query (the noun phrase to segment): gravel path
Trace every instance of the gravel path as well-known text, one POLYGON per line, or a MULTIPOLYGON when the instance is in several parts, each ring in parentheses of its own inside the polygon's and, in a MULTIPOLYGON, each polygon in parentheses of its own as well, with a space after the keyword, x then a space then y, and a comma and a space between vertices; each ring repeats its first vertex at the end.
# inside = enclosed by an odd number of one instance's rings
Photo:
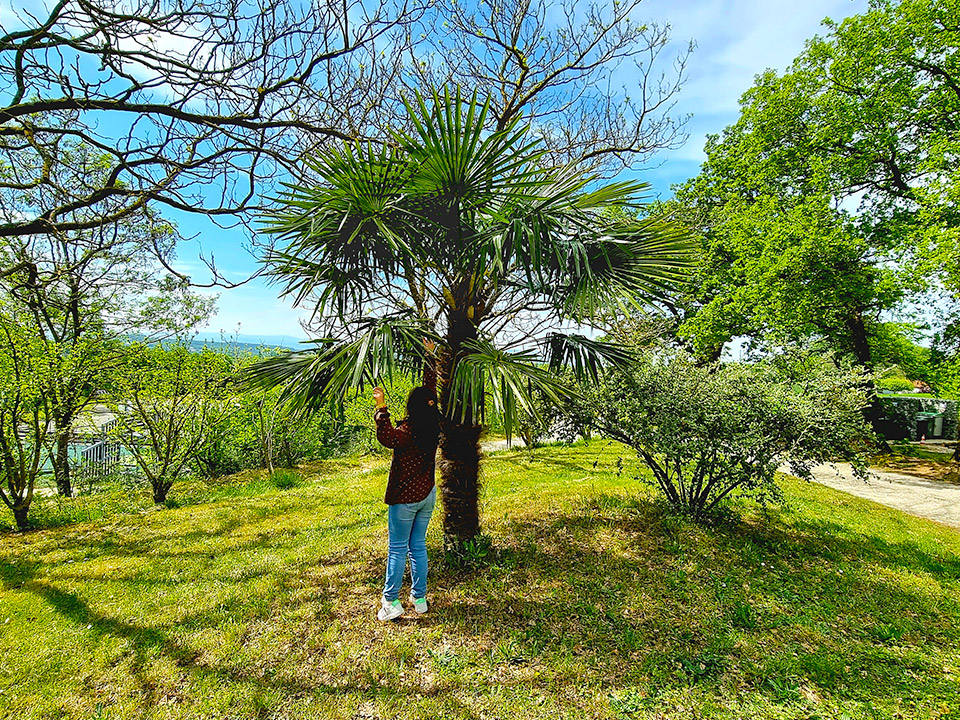
POLYGON ((904 474, 880 470, 871 470, 869 482, 865 482, 854 477, 850 465, 839 462, 835 467, 828 465, 817 466, 813 471, 814 479, 818 482, 844 492, 880 503, 908 513, 960 528, 960 486, 904 474))

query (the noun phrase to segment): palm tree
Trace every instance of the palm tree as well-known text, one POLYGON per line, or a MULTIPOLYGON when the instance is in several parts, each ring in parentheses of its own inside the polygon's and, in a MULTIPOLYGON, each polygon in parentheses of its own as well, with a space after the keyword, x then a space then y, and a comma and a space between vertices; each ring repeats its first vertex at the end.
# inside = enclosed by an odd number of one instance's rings
POLYGON ((423 361, 423 337, 438 341, 439 404, 447 420, 440 441, 439 481, 445 542, 448 548, 478 536, 479 444, 486 397, 503 416, 508 435, 521 413, 533 412, 532 392, 535 388, 556 402, 570 392, 556 372, 568 365, 580 374, 595 374, 603 362, 626 363, 628 352, 579 335, 546 331, 572 325, 582 326, 612 305, 633 306, 669 291, 684 272, 688 245, 685 231, 661 217, 637 218, 638 194, 646 185, 624 181, 593 188, 594 178, 573 167, 543 167, 541 155, 517 121, 498 131, 487 131, 488 104, 446 92, 407 103, 410 132, 398 133, 390 145, 350 143, 323 151, 309 163, 319 182, 313 187, 289 187, 265 225, 277 240, 266 260, 268 271, 298 303, 315 303, 315 318, 331 319, 339 334, 316 342, 316 348, 268 359, 250 370, 249 378, 262 386, 285 385, 284 398, 303 413, 344 399, 345 394, 423 361))

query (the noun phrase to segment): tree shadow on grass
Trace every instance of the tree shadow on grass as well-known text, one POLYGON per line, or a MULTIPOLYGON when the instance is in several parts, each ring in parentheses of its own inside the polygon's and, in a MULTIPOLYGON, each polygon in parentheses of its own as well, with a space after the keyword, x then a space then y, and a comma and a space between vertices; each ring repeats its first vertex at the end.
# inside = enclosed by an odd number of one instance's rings
POLYGON ((538 468, 543 468, 545 474, 551 470, 566 470, 576 472, 591 472, 591 465, 567 460, 554 456, 540 449, 535 457, 528 454, 506 455, 497 455, 495 458, 498 465, 512 468, 512 472, 523 473, 528 473, 532 464, 535 463, 538 468))
MULTIPOLYGON (((170 660, 194 681, 213 679, 218 687, 225 683, 238 684, 260 697, 269 697, 279 690, 285 697, 290 698, 312 695, 328 697, 341 694, 370 693, 371 687, 370 679, 339 679, 332 682, 306 681, 277 677, 262 667, 240 668, 206 660, 204 650, 193 647, 163 629, 144 626, 104 615, 95 611, 76 593, 64 591, 40 581, 28 580, 20 586, 20 590, 31 592, 44 599, 56 612, 77 625, 88 626, 93 641, 104 636, 126 640, 131 648, 126 666, 137 687, 140 709, 145 712, 156 707, 166 690, 158 686, 149 669, 159 655, 170 660)), ((400 699, 410 691, 385 685, 376 688, 376 694, 400 699)), ((184 625, 202 627, 205 623, 200 617, 185 620, 184 625)), ((270 714, 265 706, 262 710, 264 717, 270 714)))
MULTIPOLYGON (((154 708, 170 689, 158 686, 152 666, 164 659, 172 662, 195 686, 209 687, 212 679, 214 688, 238 685, 266 702, 280 694, 281 701, 311 696, 316 698, 366 695, 397 704, 410 694, 410 687, 388 683, 379 683, 369 673, 357 672, 302 678, 283 676, 269 663, 241 664, 214 658, 208 645, 191 643, 190 634, 216 630, 225 617, 261 627, 270 624, 271 614, 280 610, 289 613, 310 602, 310 598, 279 595, 265 613, 251 614, 249 601, 237 598, 221 605, 215 614, 200 610, 182 615, 174 624, 152 624, 149 618, 139 621, 94 609, 85 591, 57 586, 66 577, 58 575, 55 582, 44 575, 47 566, 37 561, 20 561, 16 564, 0 563, 0 583, 3 590, 35 595, 68 624, 83 630, 89 637, 88 648, 107 638, 124 640, 129 649, 124 653, 123 671, 134 682, 136 703, 144 713, 154 708)), ((319 570, 337 573, 359 561, 368 566, 373 559, 362 554, 341 552, 322 559, 309 574, 322 586, 319 570)), ((451 693, 443 701, 459 717, 477 717, 451 693)), ((333 616, 331 603, 322 603, 325 615, 312 615, 314 622, 329 623, 333 616)), ((73 585, 86 579, 81 571, 68 575, 73 585)), ((292 646, 303 638, 287 637, 292 646)), ((60 711, 69 717, 66 704, 60 711)), ((79 707, 73 698, 71 705, 74 710, 79 707)))
MULTIPOLYGON (((377 624, 372 600, 382 581, 382 556, 367 546, 354 546, 313 559, 306 567, 292 563, 257 575, 275 574, 278 589, 269 599, 235 597, 212 614, 193 610, 162 626, 97 611, 77 583, 109 579, 77 569, 50 579, 35 559, 0 565, 3 588, 37 595, 70 624, 90 628, 91 638, 123 638, 129 645, 129 671, 145 711, 165 692, 149 670, 158 657, 170 659, 195 685, 237 686, 281 704, 301 698, 363 698, 388 705, 407 703, 416 687, 397 667, 439 676, 430 693, 459 718, 477 716, 460 698, 463 693, 493 693, 502 686, 561 693, 564 687, 586 683, 615 689, 645 683, 653 694, 696 685, 719 697, 731 683, 775 694, 799 681, 855 697, 916 697, 939 692, 937 658, 921 659, 921 650, 945 651, 957 641, 954 618, 930 603, 929 590, 866 573, 847 578, 837 573, 838 564, 865 565, 931 578, 956 602, 959 559, 948 553, 931 553, 916 544, 857 534, 837 523, 802 521, 789 525, 774 514, 762 524, 732 519, 707 528, 667 514, 655 504, 608 498, 584 509, 516 520, 498 538, 499 547, 489 564, 471 572, 456 572, 436 564, 431 571, 431 613, 392 624, 377 624), (218 633, 225 618, 259 636, 244 647, 264 654, 247 665, 217 658, 191 634, 218 633), (337 655, 333 646, 341 640, 370 654, 360 657, 337 655), (743 649, 754 643, 780 643, 765 657, 743 649), (300 675, 289 675, 290 657, 307 668, 300 675), (872 626, 891 626, 890 637, 869 634, 872 626), (877 672, 868 678, 858 674, 865 662, 877 672), (902 628, 892 627, 908 612, 912 620, 902 628), (305 592, 292 590, 294 580, 306 582, 305 592), (910 658, 897 644, 911 643, 910 658), (842 619, 849 614, 862 628, 842 619)), ((103 554, 134 555, 145 551, 140 539, 106 538, 103 554)), ((260 519, 247 516, 217 525, 216 532, 242 532, 260 519)), ((253 534, 230 550, 240 557, 261 547, 263 539, 253 534)), ((95 552, 99 540, 77 534, 77 553, 95 552)), ((209 581, 240 586, 247 579, 215 573, 209 581)), ((324 527, 324 532, 345 533, 368 520, 324 527)), ((207 551, 169 550, 169 561, 207 551)), ((198 530, 179 541, 189 546, 209 534, 198 530)), ((300 541, 296 535, 285 535, 276 542, 292 548, 300 541)), ((181 580, 149 577, 146 581, 160 586, 181 580)), ((144 579, 113 579, 133 585, 144 579)))
POLYGON ((837 524, 805 522, 792 527, 773 518, 761 525, 730 519, 710 529, 662 513, 652 504, 640 503, 621 512, 585 514, 567 513, 513 523, 508 540, 488 567, 469 573, 446 571, 437 580, 459 598, 438 620, 448 632, 476 633, 495 617, 501 655, 518 655, 534 662, 551 655, 561 657, 584 652, 591 656, 588 666, 601 667, 629 683, 630 663, 657 683, 675 686, 708 681, 720 693, 722 675, 733 667, 726 684, 746 681, 760 688, 784 682, 811 682, 831 690, 856 687, 852 694, 869 698, 871 692, 918 698, 941 687, 941 667, 936 657, 917 659, 930 650, 953 654, 960 639, 955 617, 942 611, 960 605, 960 559, 950 553, 934 554, 911 542, 891 542, 875 536, 857 535, 837 524), (779 643, 769 657, 745 655, 742 646, 779 643), (931 579, 938 584, 940 597, 931 597, 929 586, 899 580, 904 574, 931 579), (874 669, 871 676, 859 674, 865 666, 874 669), (855 569, 844 576, 839 564, 855 569))

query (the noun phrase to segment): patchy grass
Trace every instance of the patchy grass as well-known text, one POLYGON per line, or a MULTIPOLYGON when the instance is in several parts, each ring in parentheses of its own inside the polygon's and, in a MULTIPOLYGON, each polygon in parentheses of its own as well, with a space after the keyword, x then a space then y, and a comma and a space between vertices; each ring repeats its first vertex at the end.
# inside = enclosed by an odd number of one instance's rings
MULTIPOLYGON (((638 487, 636 463, 618 447, 596 442, 588 446, 495 453, 486 462, 483 514, 496 548, 487 565, 464 574, 435 565, 430 581, 431 612, 384 625, 374 619, 383 570, 386 523, 382 495, 388 461, 383 457, 327 461, 301 470, 302 482, 282 491, 262 477, 223 482, 208 503, 179 497, 180 507, 107 516, 80 524, 0 537, 0 715, 21 718, 695 718, 959 718, 960 703, 960 533, 820 486, 786 480, 787 507, 764 512, 745 506, 712 526, 699 526, 666 511, 638 487)), ((441 554, 438 521, 427 536, 433 559, 441 554)))

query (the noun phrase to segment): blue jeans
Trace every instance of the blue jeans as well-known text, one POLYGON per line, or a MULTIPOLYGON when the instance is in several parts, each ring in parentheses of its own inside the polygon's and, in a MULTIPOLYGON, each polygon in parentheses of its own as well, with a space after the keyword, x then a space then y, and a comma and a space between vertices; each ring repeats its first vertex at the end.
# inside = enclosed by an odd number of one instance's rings
POLYGON ((436 486, 425 499, 416 503, 388 505, 388 525, 389 541, 383 597, 389 602, 398 599, 408 557, 410 558, 412 584, 411 593, 415 598, 425 598, 428 568, 427 552, 425 538, 427 529, 436 501, 436 486))

